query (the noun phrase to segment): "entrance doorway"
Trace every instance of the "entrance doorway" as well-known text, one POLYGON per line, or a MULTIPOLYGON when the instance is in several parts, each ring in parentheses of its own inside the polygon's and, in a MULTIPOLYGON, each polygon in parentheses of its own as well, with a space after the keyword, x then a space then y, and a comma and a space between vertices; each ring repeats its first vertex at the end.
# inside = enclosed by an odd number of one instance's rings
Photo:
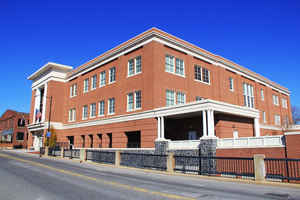
POLYGON ((73 149, 74 145, 74 136, 67 136, 67 137, 69 141, 69 149, 73 149))

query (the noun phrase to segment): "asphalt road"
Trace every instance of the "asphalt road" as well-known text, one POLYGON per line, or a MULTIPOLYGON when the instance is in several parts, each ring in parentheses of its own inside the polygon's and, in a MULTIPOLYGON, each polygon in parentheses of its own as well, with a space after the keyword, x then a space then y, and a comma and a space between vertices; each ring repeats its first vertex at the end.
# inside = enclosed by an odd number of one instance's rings
POLYGON ((76 162, 68 160, 58 160, 43 158, 33 155, 18 154, 6 151, 0 151, 0 200, 82 200, 91 200, 95 199, 112 200, 152 200, 173 199, 184 200, 205 199, 209 200, 220 199, 241 199, 245 200, 262 199, 300 199, 300 188, 296 188, 260 185, 235 182, 220 181, 196 177, 176 176, 154 173, 138 170, 122 168, 116 168, 107 166, 76 162))

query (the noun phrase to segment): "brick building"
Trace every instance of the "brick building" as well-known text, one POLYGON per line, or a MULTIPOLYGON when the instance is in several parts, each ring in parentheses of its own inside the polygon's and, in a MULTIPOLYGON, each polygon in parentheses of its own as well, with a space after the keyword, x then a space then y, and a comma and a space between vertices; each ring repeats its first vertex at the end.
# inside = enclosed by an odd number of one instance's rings
POLYGON ((32 81, 32 94, 29 129, 30 133, 28 145, 37 149, 41 146, 49 126, 55 131, 59 142, 67 142, 71 145, 78 148, 153 148, 155 141, 168 140, 170 148, 192 148, 199 143, 199 138, 218 138, 218 148, 225 148, 233 144, 245 145, 245 137, 248 145, 256 147, 277 146, 282 147, 281 137, 292 121, 289 90, 262 76, 231 61, 211 53, 176 37, 155 28, 153 28, 129 40, 75 69, 69 66, 49 62, 27 78, 32 81), (50 96, 53 100, 50 107, 50 96))
POLYGON ((0 121, 0 147, 22 148, 27 148, 27 144, 28 132, 26 126, 27 124, 28 126, 29 118, 29 114, 27 113, 19 112, 12 110, 8 110, 1 116, 0 121))

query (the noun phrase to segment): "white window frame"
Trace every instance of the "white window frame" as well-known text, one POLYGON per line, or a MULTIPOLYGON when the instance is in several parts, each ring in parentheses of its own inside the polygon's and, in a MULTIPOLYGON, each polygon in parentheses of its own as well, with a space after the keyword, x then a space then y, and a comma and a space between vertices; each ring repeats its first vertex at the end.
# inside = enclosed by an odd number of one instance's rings
POLYGON ((229 88, 231 92, 234 92, 234 79, 231 77, 229 77, 229 88))
POLYGON ((91 105, 90 103, 90 118, 95 118, 96 116, 96 103, 92 103, 91 105), (93 113, 94 111, 94 115, 93 113))
POLYGON ((133 93, 128 93, 127 96, 127 112, 130 112, 134 110, 134 102, 135 98, 134 97, 134 93, 132 92, 133 93))
POLYGON ((97 75, 96 74, 92 76, 91 79, 91 90, 95 90, 97 87, 97 75))
POLYGON ((74 97, 77 96, 77 84, 76 83, 74 84, 70 87, 70 97, 74 97))
POLYGON ((88 119, 88 105, 84 105, 82 109, 82 120, 84 120, 88 119), (85 109, 86 109, 86 110, 85 111, 85 109), (86 115, 85 116, 85 114, 86 114, 86 115))
POLYGON ((176 105, 176 102, 175 91, 167 89, 166 92, 166 105, 167 107, 176 105), (167 103, 170 102, 171 102, 171 104, 167 103))
POLYGON ((264 101, 264 90, 262 88, 260 92, 261 98, 261 100, 264 101))
POLYGON ((175 74, 181 76, 185 77, 185 67, 184 60, 179 58, 175 58, 175 74), (180 64, 179 65, 179 66, 176 65, 180 64), (181 65, 182 63, 182 67, 181 65))
POLYGON ((116 67, 111 67, 109 70, 109 84, 111 84, 115 82, 116 82, 116 67), (113 74, 115 75, 112 76, 112 70, 114 73, 113 74), (114 78, 114 80, 112 80, 112 77, 115 77, 114 78))
POLYGON ((264 111, 262 111, 263 123, 267 123, 266 112, 264 111))
POLYGON ((106 71, 105 70, 101 72, 100 71, 99 80, 99 87, 104 87, 106 84, 106 71))
POLYGON ((243 92, 244 102, 244 106, 251 108, 255 108, 255 104, 254 89, 252 85, 248 83, 243 83, 243 92))
POLYGON ((129 77, 137 75, 141 73, 142 73, 142 65, 141 56, 137 56, 137 57, 129 59, 128 62, 127 73, 127 77, 129 77), (137 70, 138 68, 137 62, 139 58, 140 62, 140 68, 139 66, 140 71, 137 70))
POLYGON ((108 115, 112 115, 115 114, 115 98, 109 98, 108 101, 108 115), (113 107, 113 111, 112 113, 110 109, 111 105, 111 102, 113 102, 113 106, 112 109, 113 107))
POLYGON ((135 104, 134 102, 135 106, 134 104, 135 111, 136 110, 142 109, 142 94, 140 89, 139 91, 135 91, 134 96, 134 100, 135 104), (138 92, 140 95, 140 107, 137 107, 137 96, 138 92))
POLYGON ((85 78, 87 79, 84 79, 84 82, 83 93, 87 93, 89 90, 89 78, 85 78))
POLYGON ((203 83, 209 85, 211 84, 211 79, 210 70, 207 68, 203 67, 199 65, 194 65, 194 79, 195 81, 203 83), (203 80, 204 74, 204 70, 207 70, 208 72, 208 82, 207 82, 203 80), (199 77, 199 70, 198 70, 200 67, 200 80, 198 79, 199 77), (196 69, 197 67, 197 71, 196 73, 196 69))
POLYGON ((280 126, 281 124, 281 122, 280 115, 275 114, 274 117, 274 122, 276 126, 280 126))
POLYGON ((73 108, 69 110, 69 117, 68 121, 71 122, 77 121, 76 120, 76 110, 77 109, 73 108))
POLYGON ((273 103, 275 106, 279 106, 279 97, 278 96, 273 94, 272 96, 273 98, 273 103))
POLYGON ((288 106, 287 99, 283 98, 282 99, 282 107, 286 109, 288 108, 288 106))
POLYGON ((183 59, 177 57, 171 56, 173 55, 166 54, 165 57, 165 72, 167 72, 178 76, 185 77, 185 64, 183 59), (180 73, 181 71, 180 69, 178 72, 177 68, 178 68, 177 66, 178 62, 176 61, 181 61, 183 66, 182 65, 182 72, 183 74, 180 73))
POLYGON ((98 116, 104 116, 105 114, 105 101, 103 100, 101 100, 98 105, 99 106, 98 109, 98 116), (103 108, 103 113, 101 113, 101 112, 103 108))
POLYGON ((176 105, 179 104, 185 104, 186 102, 186 97, 185 93, 181 92, 177 92, 176 95, 176 105), (183 100, 183 102, 180 101, 183 100))

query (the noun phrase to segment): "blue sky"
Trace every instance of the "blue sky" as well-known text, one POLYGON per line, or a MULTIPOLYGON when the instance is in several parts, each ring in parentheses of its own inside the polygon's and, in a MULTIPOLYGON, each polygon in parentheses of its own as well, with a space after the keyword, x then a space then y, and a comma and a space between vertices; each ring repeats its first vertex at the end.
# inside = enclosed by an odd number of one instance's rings
POLYGON ((2 75, 0 81, 1 89, 0 114, 9 108, 29 113, 31 97, 31 82, 25 78, 49 61, 69 65, 76 67, 144 31, 152 27, 156 27, 192 43, 213 53, 220 55, 244 66, 290 89, 292 93, 291 98, 292 104, 300 107, 300 18, 300 1, 275 1, 232 1, 228 0, 212 1, 178 1, 174 0, 170 1, 109 1, 71 0, 67 1, 59 0, 33 0, 29 1, 1 0, 0 9, 0 64, 2 75))

